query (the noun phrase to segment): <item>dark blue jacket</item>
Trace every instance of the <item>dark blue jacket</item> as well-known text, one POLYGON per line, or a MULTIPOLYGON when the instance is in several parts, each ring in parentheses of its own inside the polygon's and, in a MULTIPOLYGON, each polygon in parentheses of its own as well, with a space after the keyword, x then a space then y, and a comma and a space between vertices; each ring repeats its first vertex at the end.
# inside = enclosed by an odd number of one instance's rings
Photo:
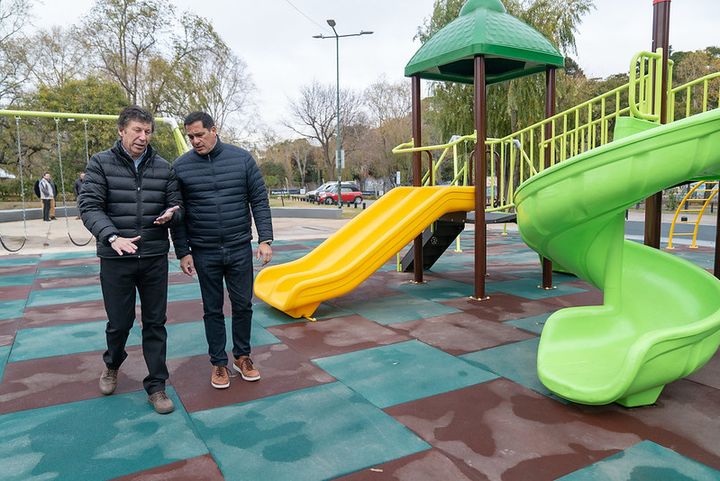
MULTIPOLYGON (((156 153, 150 145, 137 171, 134 162, 118 141, 111 149, 92 155, 86 169, 86 175, 78 201, 79 208, 84 226, 97 238, 97 256, 102 257, 119 257, 106 241, 113 234, 129 238, 141 236, 135 256, 123 255, 127 258, 167 255, 169 249, 168 224, 156 225, 153 221, 169 207, 182 205, 175 174, 170 164, 156 153)), ((182 221, 182 209, 174 213, 171 224, 182 221)))
POLYGON ((173 164, 179 183, 185 209, 184 223, 174 226, 172 234, 176 255, 181 258, 190 253, 191 249, 198 248, 236 247, 252 240, 251 221, 251 209, 260 242, 273 239, 271 216, 267 191, 260 170, 249 152, 233 145, 221 142, 220 138, 210 153, 201 157, 193 150, 179 157, 173 164))

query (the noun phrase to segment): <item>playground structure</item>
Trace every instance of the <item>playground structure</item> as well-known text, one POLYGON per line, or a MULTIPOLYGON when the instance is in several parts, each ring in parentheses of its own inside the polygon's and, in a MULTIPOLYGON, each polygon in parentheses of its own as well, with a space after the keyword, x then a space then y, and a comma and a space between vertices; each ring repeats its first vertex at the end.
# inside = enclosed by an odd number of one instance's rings
MULTIPOLYGON (((560 310, 547 321, 538 355, 538 374, 545 385, 560 396, 585 404, 619 403, 628 406, 651 404, 657 399, 665 384, 697 370, 714 354, 720 343, 720 285, 714 277, 686 262, 650 248, 624 242, 622 225, 624 209, 647 196, 646 243, 659 248, 659 207, 655 192, 690 179, 720 177, 720 156, 708 152, 719 141, 718 111, 697 115, 697 91, 701 90, 700 110, 710 110, 710 85, 720 77, 717 72, 672 88, 672 63, 667 60, 669 0, 654 2, 656 23, 654 52, 641 52, 632 59, 629 83, 557 115, 554 110, 555 68, 562 65, 562 57, 543 37, 508 15, 499 0, 468 0, 457 18, 424 44, 405 69, 413 81, 413 139, 393 151, 413 153, 414 188, 394 195, 443 200, 443 190, 433 190, 439 166, 453 154, 453 186, 478 185, 478 179, 490 179, 484 188, 442 187, 450 198, 461 188, 472 189, 475 214, 475 302, 485 299, 485 211, 517 211, 520 230, 526 242, 543 256, 543 288, 552 288, 550 258, 562 268, 605 290, 605 306, 560 310), (421 146, 420 78, 474 83, 476 132, 437 146, 421 146), (546 119, 501 139, 485 139, 485 84, 545 71, 546 75, 546 119), (465 141, 474 144, 472 160, 458 163, 458 146, 465 141), (662 311, 653 309, 652 299, 665 295, 662 311), (422 175, 422 151, 430 157, 426 174, 422 175), (661 267, 656 275, 649 275, 656 261, 661 267), (437 162, 430 152, 441 150, 437 162)), ((302 260, 265 269, 256 277, 256 295, 268 303, 294 317, 310 317, 320 302, 348 292, 400 249, 398 245, 382 243, 398 234, 390 229, 399 224, 403 233, 416 235, 447 211, 433 208, 425 218, 416 214, 414 204, 401 204, 401 197, 393 198, 395 209, 379 201, 302 260), (350 280, 341 280, 347 262, 364 268, 350 280), (363 249, 355 253, 350 239, 357 236, 363 249)), ((423 282, 423 242, 419 235, 413 243, 414 282, 423 282)))
MULTIPOLYGON (((67 211, 67 197, 65 189, 65 182, 62 151, 62 138, 60 125, 61 119, 70 122, 81 121, 83 125, 84 141, 84 152, 85 162, 89 161, 90 154, 88 144, 88 121, 117 121, 118 115, 59 112, 11 110, 0 110, 0 116, 14 118, 16 129, 16 139, 18 163, 18 177, 20 182, 23 228, 24 235, 17 247, 12 247, 0 233, 0 245, 9 252, 19 252, 25 245, 28 238, 27 227, 25 180, 25 165, 22 146, 21 129, 21 119, 53 119, 55 128, 55 151, 60 179, 61 196, 67 233, 70 240, 75 246, 83 246, 91 242, 92 238, 80 243, 71 236, 67 211)), ((155 121, 164 123, 170 126, 172 136, 179 155, 186 152, 189 148, 175 119, 162 117, 158 117, 155 121)))
POLYGON ((704 215, 718 194, 718 181, 699 181, 692 186, 677 206, 670 228, 668 239, 667 249, 674 249, 673 242, 673 237, 679 237, 688 236, 692 237, 690 245, 690 248, 697 248, 697 238, 700 225, 704 215), (688 232, 676 232, 678 225, 693 225, 692 231, 688 232), (688 215, 696 216, 693 220, 688 219, 688 215))

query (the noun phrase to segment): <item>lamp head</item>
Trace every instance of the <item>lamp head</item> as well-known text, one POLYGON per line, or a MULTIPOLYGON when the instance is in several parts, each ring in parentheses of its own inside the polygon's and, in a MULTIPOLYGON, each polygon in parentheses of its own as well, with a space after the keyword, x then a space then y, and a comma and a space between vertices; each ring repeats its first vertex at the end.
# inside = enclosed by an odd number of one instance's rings
POLYGON ((330 27, 335 27, 336 25, 336 23, 334 19, 329 19, 328 18, 327 23, 330 27))

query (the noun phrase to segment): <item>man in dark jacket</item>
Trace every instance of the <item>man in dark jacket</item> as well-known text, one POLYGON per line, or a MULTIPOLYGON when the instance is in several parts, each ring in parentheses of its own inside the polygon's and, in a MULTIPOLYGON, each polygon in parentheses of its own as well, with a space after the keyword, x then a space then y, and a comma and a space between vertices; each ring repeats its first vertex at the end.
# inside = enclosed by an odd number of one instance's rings
MULTIPOLYGON (((76 180, 74 184, 74 192, 77 200, 79 200, 79 197, 82 189, 82 185, 84 181, 85 177, 85 172, 80 172, 79 176, 76 180)), ((79 209, 77 218, 79 219, 80 218, 79 213, 79 209)))
POLYGON ((253 282, 251 212, 258 232, 259 244, 256 257, 266 263, 272 258, 271 242, 273 238, 271 216, 266 188, 259 168, 249 152, 235 146, 221 142, 212 117, 205 112, 193 112, 186 117, 183 125, 194 149, 175 160, 174 165, 186 210, 184 222, 173 227, 172 235, 176 254, 181 261, 181 270, 191 276, 197 271, 203 301, 205 330, 211 365, 211 386, 220 389, 230 386, 223 305, 223 279, 227 286, 232 309, 232 351, 234 358, 233 367, 245 381, 258 381, 261 375, 250 359, 250 342, 252 311, 251 299, 253 282))
POLYGON ((135 318, 136 288, 139 293, 142 312, 142 341, 143 353, 149 373, 142 383, 156 412, 163 414, 173 411, 174 405, 165 392, 165 383, 168 378, 166 362, 166 323, 169 242, 167 224, 182 221, 182 204, 174 172, 170 164, 156 153, 149 142, 154 130, 154 119, 150 113, 136 106, 124 108, 118 119, 118 130, 120 138, 111 149, 93 155, 88 164, 79 203, 83 223, 97 239, 97 254, 101 261, 100 277, 105 307, 108 317, 106 328, 107 350, 102 357, 106 366, 100 378, 100 389, 103 394, 112 394, 117 386, 118 370, 127 356, 125 345, 135 318))

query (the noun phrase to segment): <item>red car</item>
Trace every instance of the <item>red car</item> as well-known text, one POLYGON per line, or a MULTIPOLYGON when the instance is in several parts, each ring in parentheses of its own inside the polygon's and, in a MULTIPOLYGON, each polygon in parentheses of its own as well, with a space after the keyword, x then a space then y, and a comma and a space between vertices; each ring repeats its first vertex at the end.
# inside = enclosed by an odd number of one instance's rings
MULTIPOLYGON (((342 203, 352 203, 359 204, 363 202, 362 192, 361 192, 350 187, 342 186, 341 189, 342 203)), ((338 200, 337 189, 337 185, 333 185, 323 192, 318 192, 318 203, 329 204, 337 204, 338 200)))

